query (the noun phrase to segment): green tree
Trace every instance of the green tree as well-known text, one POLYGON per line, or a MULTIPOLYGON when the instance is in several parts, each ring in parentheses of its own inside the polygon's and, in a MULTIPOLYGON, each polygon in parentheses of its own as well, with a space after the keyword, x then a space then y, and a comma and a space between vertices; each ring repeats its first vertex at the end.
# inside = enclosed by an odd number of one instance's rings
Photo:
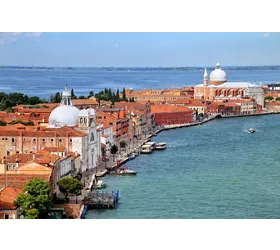
POLYGON ((36 178, 34 178, 27 183, 24 188, 25 193, 18 196, 15 202, 16 206, 20 206, 21 211, 24 216, 24 218, 42 218, 45 213, 47 212, 51 205, 50 188, 49 183, 44 181, 44 180, 36 178))
POLYGON ((75 90, 71 89, 71 99, 77 99, 77 98, 74 93, 74 91, 75 90))
POLYGON ((8 124, 4 121, 0 120, 0 126, 6 126, 8 124))
POLYGON ((114 144, 112 145, 110 151, 112 155, 113 153, 113 163, 114 161, 114 157, 117 152, 118 152, 118 148, 117 145, 114 144))
POLYGON ((57 92, 54 97, 54 103, 60 103, 61 101, 61 94, 58 92, 57 92))
POLYGON ((127 102, 128 100, 126 97, 125 89, 124 87, 122 93, 123 97, 122 95, 122 100, 127 102))
POLYGON ((119 90, 117 87, 116 96, 116 101, 119 102, 120 101, 119 90))
POLYGON ((280 97, 278 97, 277 96, 276 101, 280 101, 280 97))
POLYGON ((30 209, 27 211, 25 216, 23 217, 26 219, 35 219, 39 218, 39 213, 38 209, 34 208, 33 208, 31 209, 30 209))
POLYGON ((77 98, 79 99, 86 99, 86 97, 82 95, 77 98))
POLYGON ((132 97, 131 100, 131 102, 135 102, 134 97, 132 97))
POLYGON ((271 101, 272 100, 274 100, 274 97, 272 96, 267 96, 263 99, 271 101))
POLYGON ((126 141, 122 140, 120 143, 120 147, 122 148, 126 148, 127 144, 126 141))
POLYGON ((88 98, 89 98, 94 96, 94 92, 92 91, 90 91, 89 94, 88 98))
POLYGON ((57 182, 60 192, 64 193, 65 199, 68 199, 68 195, 70 194, 77 195, 75 196, 79 195, 83 187, 83 186, 82 182, 75 178, 70 177, 66 177, 58 181, 58 184, 57 182))

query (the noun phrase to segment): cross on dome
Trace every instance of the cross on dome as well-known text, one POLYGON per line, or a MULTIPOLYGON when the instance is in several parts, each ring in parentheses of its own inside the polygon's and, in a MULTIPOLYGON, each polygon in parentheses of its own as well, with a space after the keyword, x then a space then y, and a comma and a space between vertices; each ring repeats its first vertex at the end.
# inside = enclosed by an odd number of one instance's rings
POLYGON ((217 62, 216 67, 216 69, 220 69, 221 68, 219 62, 217 62))

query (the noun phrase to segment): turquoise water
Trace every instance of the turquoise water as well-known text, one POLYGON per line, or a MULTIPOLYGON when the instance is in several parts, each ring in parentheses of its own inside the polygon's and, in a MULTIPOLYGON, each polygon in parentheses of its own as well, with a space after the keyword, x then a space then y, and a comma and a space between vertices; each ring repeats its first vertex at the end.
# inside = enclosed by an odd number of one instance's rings
POLYGON ((150 155, 141 155, 126 164, 132 169, 138 171, 137 176, 129 176, 121 177, 108 175, 103 179, 108 183, 107 191, 120 190, 120 199, 119 208, 112 210, 88 210, 87 218, 113 219, 122 218, 132 218, 136 219, 145 218, 280 218, 280 136, 279 132, 280 122, 280 115, 263 116, 214 120, 201 126, 164 131, 152 140, 158 142, 167 141, 168 149, 164 151, 156 151, 150 155), (246 131, 251 127, 256 128, 256 133, 250 134, 246 131))

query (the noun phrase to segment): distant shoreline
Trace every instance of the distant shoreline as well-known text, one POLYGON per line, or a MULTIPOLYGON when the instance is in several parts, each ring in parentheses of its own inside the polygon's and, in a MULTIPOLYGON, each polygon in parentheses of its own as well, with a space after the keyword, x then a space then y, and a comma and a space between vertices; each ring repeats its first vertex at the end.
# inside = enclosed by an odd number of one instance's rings
MULTIPOLYGON (((203 71, 205 67, 38 67, 18 66, 0 66, 0 70, 23 70, 46 71, 94 71, 117 72, 125 72, 158 71, 194 71, 203 71)), ((230 71, 231 70, 280 70, 280 65, 271 65, 269 66, 226 66, 222 68, 230 71)), ((211 70, 212 67, 207 67, 211 70)))

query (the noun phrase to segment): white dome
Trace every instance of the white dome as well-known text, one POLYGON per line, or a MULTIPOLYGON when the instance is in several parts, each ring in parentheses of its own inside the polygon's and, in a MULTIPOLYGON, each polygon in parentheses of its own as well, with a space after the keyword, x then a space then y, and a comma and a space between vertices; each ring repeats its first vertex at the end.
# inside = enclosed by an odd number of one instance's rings
POLYGON ((89 116, 89 111, 85 109, 83 109, 79 111, 78 116, 89 116))
POLYGON ((59 127, 68 126, 72 127, 78 124, 78 119, 79 109, 73 106, 63 105, 61 105, 53 110, 50 115, 49 118, 49 127, 59 127))
POLYGON ((219 63, 217 63, 216 66, 215 70, 212 71, 210 75, 210 81, 214 81, 215 82, 220 81, 222 82, 227 81, 227 77, 226 73, 222 70, 219 63))

